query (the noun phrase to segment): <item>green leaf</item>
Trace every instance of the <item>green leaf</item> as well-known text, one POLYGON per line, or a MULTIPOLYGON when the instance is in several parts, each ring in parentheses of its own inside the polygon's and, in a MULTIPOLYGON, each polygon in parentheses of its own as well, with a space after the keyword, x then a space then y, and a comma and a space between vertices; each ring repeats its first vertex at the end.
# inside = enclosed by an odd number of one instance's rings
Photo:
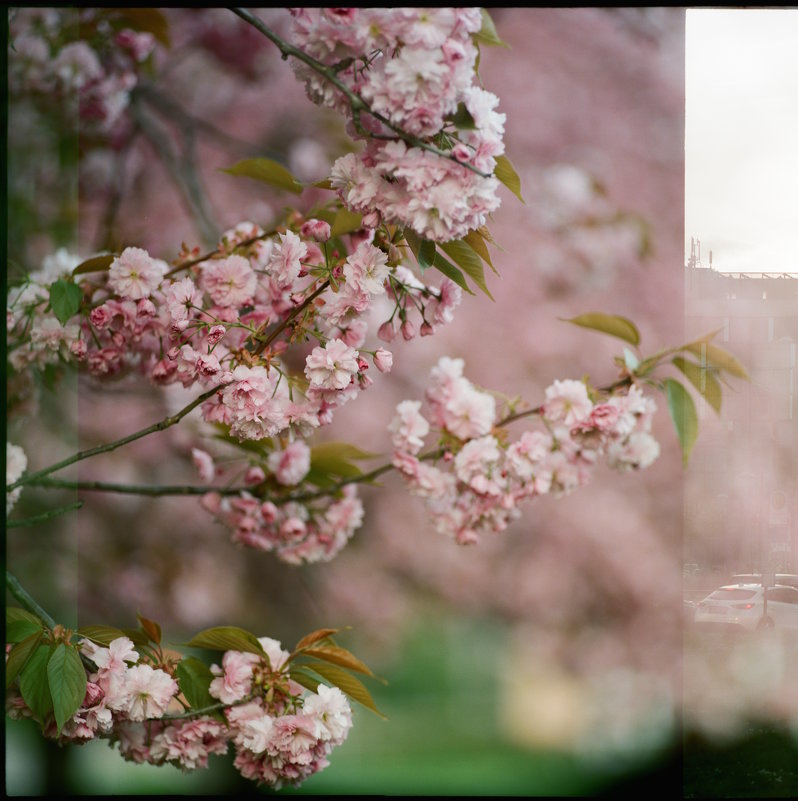
POLYGON ((139 629, 134 629, 126 628, 121 630, 122 631, 122 635, 127 637, 139 648, 143 648, 148 646, 150 641, 147 635, 139 629))
POLYGON ((485 281, 483 264, 479 256, 468 243, 462 240, 452 240, 441 245, 444 251, 477 285, 490 299, 494 300, 488 289, 485 281))
POLYGON ((116 258, 114 254, 104 254, 89 258, 73 269, 72 274, 74 276, 90 273, 107 271, 116 258))
POLYGON ((521 193, 521 181, 515 169, 509 160, 505 155, 501 155, 496 158, 496 166, 494 170, 494 176, 519 198, 522 203, 525 203, 521 193))
POLYGON ((349 651, 336 645, 330 645, 322 644, 314 647, 305 649, 303 655, 316 658, 342 667, 357 672, 374 677, 374 673, 360 660, 349 651))
POLYGON ((232 175, 249 177, 297 194, 301 194, 304 186, 284 166, 273 160, 266 158, 253 158, 239 161, 231 167, 220 170, 232 175))
POLYGON ((376 454, 367 452, 347 443, 339 442, 324 442, 311 447, 311 469, 307 477, 308 481, 318 485, 329 485, 335 479, 355 478, 361 475, 363 471, 353 462, 360 460, 373 458, 376 454))
POLYGON ((295 653, 300 651, 310 646, 339 632, 341 629, 327 628, 323 628, 310 633, 301 638, 294 649, 295 653))
POLYGON ((423 274, 424 270, 432 266, 436 255, 436 246, 434 242, 423 239, 412 229, 406 228, 403 232, 404 238, 415 257, 423 274))
POLYGON ((420 236, 416 232, 409 228, 405 228, 402 232, 402 236, 416 259, 418 262, 418 255, 422 240, 420 236))
POLYGON ((637 346, 640 340, 640 336, 637 328, 631 321, 624 317, 597 312, 590 312, 569 319, 559 318, 583 327, 602 332, 621 339, 637 346))
POLYGON ((463 102, 459 102, 457 106, 455 113, 446 119, 450 122, 457 128, 463 130, 474 130, 476 127, 476 123, 473 117, 463 102))
MULTIPOLYGON (((215 677, 208 666, 200 660, 191 656, 183 658, 177 665, 177 679, 182 693, 192 709, 201 709, 215 704, 219 701, 209 694, 210 683, 215 677)), ((218 719, 224 720, 224 715, 220 712, 210 713, 218 719)))
POLYGON ((427 240, 421 240, 417 254, 417 260, 422 271, 433 266, 438 255, 436 251, 436 246, 434 242, 427 240))
POLYGON ((480 229, 470 231, 463 239, 489 266, 498 276, 498 273, 492 263, 490 255, 484 235, 480 229))
POLYGON ((57 728, 59 733, 65 724, 74 714, 80 706, 85 697, 87 680, 85 671, 77 649, 64 643, 59 643, 52 652, 47 663, 47 674, 57 728))
POLYGON ((722 392, 720 384, 715 377, 711 368, 706 368, 677 356, 672 359, 673 364, 683 373, 698 392, 710 404, 717 414, 721 412, 722 392))
POLYGON ((78 629, 77 634, 93 642, 105 647, 108 647, 113 640, 126 636, 125 632, 120 629, 108 626, 98 625, 90 625, 78 629))
POLYGON ((43 631, 40 630, 23 640, 15 644, 10 651, 6 663, 6 687, 8 688, 17 676, 24 668, 32 654, 35 652, 43 636, 43 631))
POLYGON ((335 237, 350 233, 359 230, 362 226, 362 214, 350 211, 345 208, 341 208, 337 212, 331 225, 331 237, 335 237))
POLYGON ((697 355, 706 364, 714 366, 744 380, 750 381, 750 377, 741 363, 730 353, 719 346, 705 340, 701 340, 685 345, 683 349, 697 355))
POLYGON ((510 49, 509 44, 500 38, 497 33, 494 23, 489 13, 485 8, 481 8, 482 20, 482 24, 481 28, 477 33, 473 34, 473 39, 479 43, 491 46, 498 46, 510 49))
POLYGON ((43 625, 40 623, 37 624, 29 621, 16 621, 7 625, 5 638, 7 643, 18 643, 37 633, 43 633, 43 625))
POLYGON ((346 695, 385 719, 385 717, 377 708, 370 694, 361 681, 346 671, 334 665, 323 662, 313 662, 302 666, 311 670, 333 685, 337 687, 346 695))
POLYGON ((289 669, 289 675, 291 679, 312 692, 317 692, 318 686, 322 683, 317 679, 299 667, 289 669))
POLYGON ((6 643, 16 643, 26 639, 36 632, 42 632, 44 627, 43 622, 36 616, 26 610, 16 607, 8 607, 6 610, 6 643))
POLYGON ((53 704, 47 674, 47 667, 51 648, 47 645, 40 645, 33 653, 20 673, 20 690, 23 700, 43 726, 47 717, 53 708, 53 704))
POLYGON ((668 378, 664 380, 669 411, 682 449, 683 465, 686 467, 698 433, 698 420, 694 403, 690 395, 681 383, 673 379, 668 378))
POLYGON ((76 284, 60 279, 52 284, 50 288, 49 297, 50 305, 57 319, 63 327, 70 318, 74 316, 79 310, 83 295, 81 289, 76 284))
POLYGON ((474 294, 467 284, 465 277, 460 269, 451 263, 438 252, 436 252, 433 262, 434 267, 464 290, 470 294, 474 294))
POLYGON ((256 654, 261 657, 265 655, 263 648, 254 634, 240 628, 232 626, 223 626, 206 629, 196 635, 185 645, 192 647, 223 651, 231 650, 256 654))
POLYGON ((137 614, 137 618, 142 629, 150 640, 151 641, 156 644, 160 644, 162 635, 161 628, 157 623, 137 614))

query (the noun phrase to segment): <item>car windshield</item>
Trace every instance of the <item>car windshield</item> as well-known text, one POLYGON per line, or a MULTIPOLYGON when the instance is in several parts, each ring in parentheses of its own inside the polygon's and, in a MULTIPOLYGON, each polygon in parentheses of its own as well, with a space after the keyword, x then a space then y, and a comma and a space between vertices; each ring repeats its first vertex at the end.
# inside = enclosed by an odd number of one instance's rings
POLYGON ((757 594, 755 590, 736 588, 720 588, 711 594, 709 597, 715 600, 732 600, 737 601, 748 600, 752 598, 757 594))

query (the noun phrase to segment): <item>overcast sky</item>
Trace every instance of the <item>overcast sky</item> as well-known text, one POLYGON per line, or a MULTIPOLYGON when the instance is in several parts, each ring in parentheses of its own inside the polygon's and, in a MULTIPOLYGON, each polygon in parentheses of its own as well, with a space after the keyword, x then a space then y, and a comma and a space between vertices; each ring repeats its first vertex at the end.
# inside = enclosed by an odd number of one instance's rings
POLYGON ((712 249, 714 268, 721 271, 798 271, 798 9, 688 9, 686 13, 686 198, 685 217, 686 257, 691 236, 701 240, 701 261, 707 267, 712 249))

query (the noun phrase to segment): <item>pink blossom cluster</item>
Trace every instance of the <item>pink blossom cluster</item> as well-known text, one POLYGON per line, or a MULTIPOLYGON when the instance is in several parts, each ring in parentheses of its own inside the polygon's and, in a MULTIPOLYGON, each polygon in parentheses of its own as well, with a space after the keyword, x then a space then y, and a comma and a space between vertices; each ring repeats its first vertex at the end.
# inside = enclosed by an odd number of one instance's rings
MULTIPOLYGON (((131 640, 126 637, 119 637, 111 642, 108 647, 101 647, 86 639, 81 646, 82 654, 96 666, 96 671, 87 673, 87 686, 84 701, 71 719, 67 721, 59 734, 53 720, 45 731, 45 736, 64 741, 86 741, 99 737, 109 738, 119 725, 125 723, 144 724, 151 719, 163 718, 169 708, 173 710, 179 690, 178 684, 169 672, 142 661, 131 640)), ((30 712, 21 697, 13 691, 11 697, 11 704, 15 717, 29 716, 30 712)))
MULTIPOLYGON (((364 511, 354 485, 345 485, 339 498, 313 497, 319 493, 310 492, 307 500, 286 500, 283 490, 299 486, 307 476, 311 466, 310 449, 303 440, 296 440, 281 450, 274 450, 263 463, 251 465, 245 475, 245 482, 255 485, 252 492, 244 491, 232 496, 210 490, 202 499, 202 506, 232 532, 232 541, 245 546, 273 553, 283 562, 294 564, 329 561, 344 547, 363 522, 364 511), (264 500, 253 493, 265 494, 275 500, 264 500)), ((193 456, 202 478, 209 481, 217 474, 212 457, 205 451, 194 449, 193 456)))
POLYGON ((50 287, 55 281, 68 278, 82 259, 63 248, 59 248, 54 254, 45 257, 40 269, 31 271, 22 285, 9 287, 7 301, 8 360, 14 369, 21 371, 30 366, 41 368, 73 359, 75 353, 83 350, 80 327, 76 320, 69 321, 64 326, 47 310, 50 287))
POLYGON ((391 370, 392 354, 383 347, 365 347, 376 299, 393 301, 393 311, 377 332, 383 341, 392 340, 401 321, 403 338, 432 331, 451 320, 462 291, 445 278, 439 288, 425 285, 374 242, 373 234, 353 235, 350 255, 331 253, 329 223, 312 219, 270 235, 252 223, 242 223, 224 234, 217 252, 205 260, 174 268, 139 247, 128 247, 112 260, 107 271, 76 277, 83 294, 82 309, 62 325, 49 307, 50 291, 54 280, 71 281, 78 258, 65 253, 9 292, 7 310, 10 364, 17 370, 78 359, 95 378, 115 378, 136 369, 157 385, 178 383, 211 394, 201 409, 206 422, 226 425, 239 440, 264 440, 290 430, 302 436, 331 421, 335 410, 372 384, 366 354, 380 373, 391 370), (302 372, 287 367, 285 352, 304 348, 302 372), (414 309, 422 309, 422 321, 413 322, 414 309))
MULTIPOLYGON (((81 646, 82 653, 97 669, 87 673, 87 687, 83 704, 59 731, 52 720, 43 732, 47 738, 78 744, 99 738, 118 745, 121 755, 129 761, 159 765, 169 763, 186 772, 207 767, 210 754, 227 755, 231 742, 235 751, 234 764, 244 777, 278 788, 284 784, 296 785, 328 765, 330 751, 345 740, 352 725, 352 712, 348 701, 340 689, 320 684, 315 692, 308 691, 288 676, 288 655, 277 640, 268 637, 258 638, 266 656, 229 650, 224 653, 221 666, 213 665, 209 694, 219 701, 224 720, 210 715, 186 715, 179 699, 179 687, 170 671, 144 662, 129 638, 120 636, 104 648, 86 639, 81 646)), ((33 716, 16 685, 7 690, 6 710, 14 720, 33 716)))
POLYGON ((394 447, 393 463, 407 481, 412 493, 423 498, 436 530, 463 544, 477 543, 480 534, 503 531, 519 514, 519 504, 547 494, 560 497, 586 484, 602 455, 611 467, 623 471, 647 467, 659 456, 659 445, 649 432, 656 404, 634 384, 599 401, 583 381, 570 380, 556 381, 547 389, 539 413, 544 429, 524 431, 517 439, 509 442, 502 422, 498 420, 494 396, 475 387, 463 374, 464 360, 443 357, 432 370, 426 396, 429 411, 426 417, 421 412, 421 401, 401 401, 389 426, 394 447), (421 454, 432 429, 439 431, 439 450, 421 454))
POLYGON ((286 670, 289 654, 282 649, 279 642, 270 638, 259 638, 268 660, 249 653, 229 651, 224 654, 221 667, 214 664, 211 671, 217 676, 210 684, 210 694, 229 706, 225 712, 229 728, 228 735, 235 749, 234 765, 244 777, 278 788, 285 784, 296 785, 328 765, 327 757, 333 748, 345 741, 352 724, 352 713, 347 699, 338 688, 319 684, 316 692, 303 695, 304 689, 288 677, 286 670), (253 689, 258 686, 272 687, 271 699, 261 696, 253 697, 253 689))
MULTIPOLYGON (((503 153, 504 114, 495 111, 499 98, 475 84, 478 50, 471 37, 483 26, 480 8, 398 8, 292 9, 294 43, 308 55, 335 71, 335 76, 369 108, 351 120, 350 131, 354 137, 367 139, 365 150, 338 158, 332 169, 331 183, 349 209, 364 214, 364 222, 375 227, 381 220, 412 229, 426 239, 441 242, 459 238, 483 225, 488 214, 499 207, 498 181, 493 175, 497 157, 503 153), (410 136, 410 143, 398 136, 389 125, 410 136), (432 145, 445 156, 418 145, 432 145), (458 114, 469 121, 458 126, 458 114)), ((352 119, 351 100, 317 71, 297 59, 292 63, 312 102, 335 109, 352 119)))
POLYGON ((82 125, 96 132, 109 133, 129 104, 131 91, 137 84, 140 65, 148 59, 157 43, 152 33, 123 28, 106 40, 77 37, 81 31, 110 28, 110 21, 103 9, 37 8, 17 8, 9 18, 9 27, 13 46, 9 51, 9 88, 16 94, 26 93, 77 103, 82 125))

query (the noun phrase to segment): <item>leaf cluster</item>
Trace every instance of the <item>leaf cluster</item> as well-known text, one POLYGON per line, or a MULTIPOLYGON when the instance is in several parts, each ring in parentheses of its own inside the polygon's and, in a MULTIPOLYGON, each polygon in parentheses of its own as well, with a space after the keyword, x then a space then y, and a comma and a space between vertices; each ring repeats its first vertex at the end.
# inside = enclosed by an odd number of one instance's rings
MULTIPOLYGON (((723 385, 729 388, 728 377, 751 381, 747 371, 735 356, 712 341, 719 331, 713 331, 693 341, 659 351, 651 356, 643 357, 625 347, 623 357, 616 357, 616 363, 621 367, 624 381, 642 381, 662 391, 666 398, 670 414, 682 451, 683 463, 686 467, 698 435, 698 413, 692 396, 683 382, 671 377, 660 378, 654 375, 656 370, 667 364, 676 368, 680 377, 720 416, 722 403, 723 385)), ((621 339, 637 349, 640 343, 640 335, 637 327, 629 318, 600 312, 589 312, 564 321, 621 339)))

